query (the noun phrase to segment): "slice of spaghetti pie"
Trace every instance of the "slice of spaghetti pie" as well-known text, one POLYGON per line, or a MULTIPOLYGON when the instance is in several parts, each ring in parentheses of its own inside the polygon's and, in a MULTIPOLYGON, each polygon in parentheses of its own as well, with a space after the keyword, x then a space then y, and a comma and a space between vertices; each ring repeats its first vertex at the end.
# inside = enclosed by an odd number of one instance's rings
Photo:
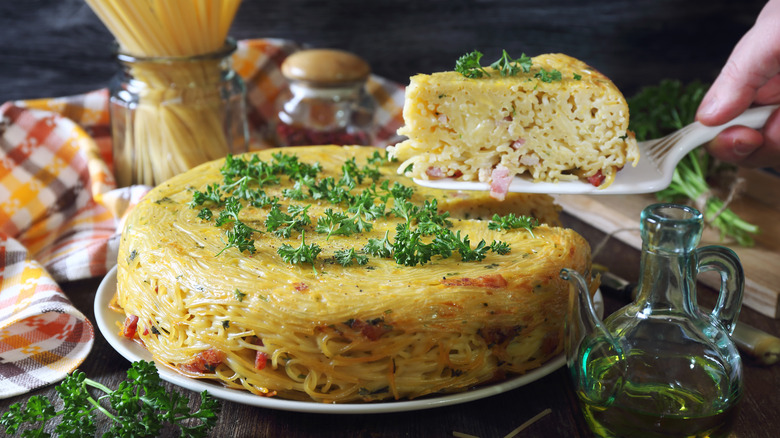
POLYGON ((596 186, 606 187, 612 182, 617 172, 628 163, 636 165, 639 153, 634 134, 628 131, 629 111, 625 98, 608 78, 577 59, 561 54, 547 54, 528 59, 527 67, 511 75, 502 75, 498 68, 486 67, 479 78, 469 78, 455 71, 413 76, 407 89, 403 115, 406 124, 397 132, 409 138, 390 149, 390 154, 402 161, 399 171, 420 179, 451 177, 469 181, 490 182, 493 196, 502 200, 513 177, 526 174, 538 182, 583 179, 596 186))

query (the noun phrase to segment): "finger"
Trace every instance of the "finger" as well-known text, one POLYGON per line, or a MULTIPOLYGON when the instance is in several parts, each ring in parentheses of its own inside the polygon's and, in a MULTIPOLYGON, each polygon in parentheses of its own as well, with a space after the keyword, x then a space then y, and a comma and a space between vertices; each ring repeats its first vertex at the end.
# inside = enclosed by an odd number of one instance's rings
POLYGON ((697 120, 707 125, 719 125, 731 120, 750 106, 755 101, 757 90, 780 72, 780 45, 775 43, 780 39, 780 1, 774 1, 767 4, 754 25, 736 45, 724 67, 710 88, 697 112, 697 120))
POLYGON ((768 119, 764 128, 761 132, 742 126, 736 126, 726 129, 710 142, 706 146, 711 155, 721 160, 746 167, 760 168, 767 167, 780 168, 780 110, 776 110, 768 119))
POLYGON ((762 146, 749 156, 747 160, 750 165, 756 167, 767 167, 780 168, 780 110, 776 110, 767 121, 762 132, 764 141, 762 146))
POLYGON ((763 135, 758 131, 742 126, 734 126, 724 130, 714 139, 706 145, 708 152, 714 157, 722 161, 744 166, 749 167, 756 167, 751 165, 747 161, 752 154, 761 147, 764 141, 763 135))
POLYGON ((764 105, 780 103, 780 75, 773 77, 756 92, 755 103, 764 105))

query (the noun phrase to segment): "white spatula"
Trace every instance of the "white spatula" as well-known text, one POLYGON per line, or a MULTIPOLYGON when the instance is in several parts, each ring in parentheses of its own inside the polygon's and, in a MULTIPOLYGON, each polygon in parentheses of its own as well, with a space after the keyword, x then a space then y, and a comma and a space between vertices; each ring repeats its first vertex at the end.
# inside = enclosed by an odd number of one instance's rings
MULTIPOLYGON (((508 192, 531 193, 609 195, 650 193, 660 191, 670 185, 675 167, 687 153, 711 140, 725 128, 738 125, 757 129, 762 127, 771 113, 780 105, 753 107, 724 125, 709 127, 695 122, 662 138, 638 143, 641 156, 636 167, 628 165, 618 172, 612 184, 605 188, 598 188, 584 181, 535 182, 530 178, 518 175, 509 186, 508 192)), ((452 178, 434 180, 413 179, 415 183, 422 186, 447 190, 467 190, 490 191, 490 183, 457 180, 452 178)))

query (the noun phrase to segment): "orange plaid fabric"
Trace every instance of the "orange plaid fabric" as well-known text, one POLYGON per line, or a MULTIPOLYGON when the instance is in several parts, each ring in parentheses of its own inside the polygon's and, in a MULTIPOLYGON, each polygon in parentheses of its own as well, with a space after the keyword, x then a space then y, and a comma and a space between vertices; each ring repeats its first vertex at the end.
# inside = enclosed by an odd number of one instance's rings
MULTIPOLYGON (((0 108, 0 398, 10 397, 60 380, 82 362, 90 351, 94 337, 92 323, 70 303, 58 286, 59 282, 102 276, 115 264, 122 221, 126 214, 148 192, 149 187, 140 186, 117 188, 112 173, 113 164, 107 89, 75 96, 4 103, 0 108)), ((274 101, 285 84, 279 68, 283 60, 301 46, 288 41, 267 39, 241 40, 233 56, 234 68, 246 81, 251 132, 260 133, 273 115, 274 101)), ((367 87, 378 108, 375 120, 380 127, 377 146, 394 142, 397 128, 402 125, 403 86, 372 75, 367 87)), ((251 144, 255 149, 267 146, 254 136, 251 144)))

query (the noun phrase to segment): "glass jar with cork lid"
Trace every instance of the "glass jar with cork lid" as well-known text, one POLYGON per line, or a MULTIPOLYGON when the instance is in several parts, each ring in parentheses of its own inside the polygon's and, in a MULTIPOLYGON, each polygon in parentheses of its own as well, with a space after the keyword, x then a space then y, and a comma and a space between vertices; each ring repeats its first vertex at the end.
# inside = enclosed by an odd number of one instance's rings
POLYGON ((274 140, 278 146, 323 145, 327 144, 344 145, 372 145, 375 137, 375 127, 374 123, 375 103, 366 93, 365 86, 370 74, 370 66, 363 58, 348 52, 334 49, 310 49, 297 52, 287 57, 280 68, 289 86, 281 92, 277 101, 274 140))

